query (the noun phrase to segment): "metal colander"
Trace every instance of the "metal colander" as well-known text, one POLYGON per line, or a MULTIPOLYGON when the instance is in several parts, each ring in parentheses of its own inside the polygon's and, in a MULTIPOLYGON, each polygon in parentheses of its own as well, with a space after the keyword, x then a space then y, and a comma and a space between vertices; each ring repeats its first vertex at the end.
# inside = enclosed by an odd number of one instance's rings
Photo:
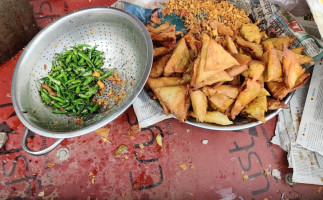
POLYGON ((17 64, 13 75, 11 92, 14 107, 18 117, 27 128, 36 133, 43 136, 55 138, 68 138, 77 136, 91 132, 105 125, 117 117, 129 107, 142 89, 149 75, 152 63, 153 51, 151 39, 148 32, 145 27, 138 19, 123 11, 113 8, 100 8, 85 9, 65 16, 52 23, 40 32, 26 47, 17 64), (110 81, 105 82, 107 88, 106 93, 113 89, 115 93, 124 92, 125 94, 123 100, 117 103, 113 100, 109 100, 109 109, 95 115, 80 125, 76 124, 73 116, 61 115, 53 114, 51 108, 43 104, 40 98, 38 80, 46 76, 51 69, 51 64, 54 58, 55 53, 59 53, 77 44, 88 44, 92 46, 98 45, 97 49, 104 52, 104 65, 102 69, 105 71, 114 68, 119 77, 124 80, 121 86, 114 84, 110 81))

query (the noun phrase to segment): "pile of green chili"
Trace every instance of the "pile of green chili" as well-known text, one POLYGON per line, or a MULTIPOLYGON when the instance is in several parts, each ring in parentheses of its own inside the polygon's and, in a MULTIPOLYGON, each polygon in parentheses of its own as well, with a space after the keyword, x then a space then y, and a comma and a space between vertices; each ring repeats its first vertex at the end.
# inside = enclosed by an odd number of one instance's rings
POLYGON ((54 108, 53 113, 58 114, 69 114, 79 116, 85 116, 99 111, 101 106, 92 101, 93 96, 100 90, 99 84, 105 86, 101 81, 113 73, 113 68, 107 72, 101 70, 104 64, 103 61, 103 52, 95 49, 97 46, 92 47, 86 44, 79 44, 64 52, 55 54, 55 59, 52 63, 50 74, 40 80, 40 95, 43 103, 54 108))

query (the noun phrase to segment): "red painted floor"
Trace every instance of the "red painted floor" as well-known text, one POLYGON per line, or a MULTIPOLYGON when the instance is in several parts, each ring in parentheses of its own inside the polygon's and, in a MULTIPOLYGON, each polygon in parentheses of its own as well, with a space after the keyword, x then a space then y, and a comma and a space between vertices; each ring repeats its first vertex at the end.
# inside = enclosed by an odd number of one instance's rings
MULTIPOLYGON (((94 132, 83 136, 64 140, 60 146, 48 154, 40 157, 31 156, 21 149, 21 139, 24 127, 15 114, 11 102, 10 91, 11 79, 15 65, 19 57, 20 53, 0 67, 0 132, 8 132, 9 139, 4 148, 0 150, 0 159, 2 163, 2 169, 0 173, 0 199, 151 199, 281 199, 282 195, 286 199, 323 199, 323 192, 319 193, 319 186, 299 184, 290 187, 284 180, 286 173, 290 172, 287 167, 286 153, 278 147, 271 144, 270 140, 274 133, 276 119, 270 120, 266 124, 240 132, 222 132, 205 130, 181 123, 173 119, 164 121, 140 131, 136 129, 136 117, 131 107, 117 119, 106 126, 100 133, 108 135, 106 139, 102 139, 100 134, 94 132), (116 158, 115 151, 122 144, 128 146, 128 152, 116 158), (274 178, 269 172, 274 169, 280 170, 283 180, 274 178), (163 146, 159 147, 154 139, 159 133, 163 135, 163 146), (208 140, 208 144, 202 144, 201 140, 208 140), (66 150, 70 155, 65 156, 66 150), (264 173, 268 170, 269 174, 264 173)), ((72 0, 68 1, 58 0, 29 0, 33 7, 38 24, 43 27, 53 19, 77 9, 93 6, 107 6, 114 2, 110 0, 72 0)), ((35 134, 28 139, 29 147, 36 150, 50 145, 54 140, 49 138, 45 138, 35 134)))

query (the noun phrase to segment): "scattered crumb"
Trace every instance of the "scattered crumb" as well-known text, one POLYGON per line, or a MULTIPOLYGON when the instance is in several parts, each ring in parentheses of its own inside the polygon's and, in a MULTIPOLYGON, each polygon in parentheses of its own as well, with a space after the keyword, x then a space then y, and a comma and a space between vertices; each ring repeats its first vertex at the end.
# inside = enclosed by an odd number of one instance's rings
POLYGON ((126 160, 129 158, 126 154, 124 157, 125 161, 126 160))
POLYGON ((275 169, 273 169, 272 172, 272 176, 273 176, 278 179, 281 179, 281 174, 279 170, 275 169))
POLYGON ((47 166, 51 168, 56 165, 54 164, 56 163, 48 163, 47 166))
POLYGON ((111 144, 111 141, 104 137, 101 137, 101 139, 105 142, 107 142, 111 144))
POLYGON ((7 93, 6 97, 7 95, 7 97, 11 97, 11 93, 7 93))
POLYGON ((80 119, 76 117, 74 117, 75 124, 79 125, 84 123, 84 119, 82 116, 80 119))
POLYGON ((208 140, 202 140, 202 144, 208 144, 208 140))
POLYGON ((139 144, 139 146, 142 150, 144 147, 144 146, 141 142, 141 144, 139 144))
POLYGON ((90 200, 92 198, 89 196, 88 195, 87 200, 90 200))
POLYGON ((158 134, 156 137, 156 141, 159 146, 162 146, 162 138, 161 134, 158 134))
POLYGON ((92 0, 89 0, 89 2, 90 4, 92 0))
POLYGON ((245 181, 249 179, 248 175, 244 175, 243 178, 244 182, 245 181))
POLYGON ((190 196, 194 196, 194 194, 190 192, 189 194, 190 196))
POLYGON ((56 44, 55 43, 54 48, 57 48, 59 46, 56 44))
POLYGON ((108 138, 110 130, 110 125, 107 125, 107 126, 100 128, 94 131, 95 132, 100 135, 100 136, 104 138, 108 138))
POLYGON ((55 125, 59 125, 59 122, 58 121, 54 121, 53 124, 55 125))
POLYGON ((124 144, 123 144, 119 146, 115 149, 115 154, 113 155, 117 158, 124 154, 128 152, 128 147, 124 144))
POLYGON ((264 198, 263 200, 268 200, 268 198, 264 198))
POLYGON ((88 176, 94 176, 93 172, 91 171, 90 171, 88 176))
POLYGON ((321 192, 323 188, 321 187, 319 187, 317 191, 317 193, 321 193, 321 192))
POLYGON ((133 135, 133 134, 141 132, 141 127, 140 129, 139 124, 134 125, 130 126, 129 131, 129 135, 133 135))
POLYGON ((44 70, 47 70, 47 65, 45 63, 44 68, 44 70))
POLYGON ((189 133, 190 131, 190 129, 186 129, 186 132, 189 133))
POLYGON ((315 163, 313 162, 311 162, 311 165, 315 165, 315 163))
POLYGON ((244 174, 246 172, 242 171, 241 170, 241 174, 244 174))
POLYGON ((44 191, 41 192, 37 195, 40 197, 44 197, 45 194, 44 191))
POLYGON ((269 174, 268 169, 264 169, 265 176, 268 176, 269 174))
POLYGON ((124 199, 126 197, 126 193, 124 192, 121 194, 124 199))
POLYGON ((187 168, 186 163, 181 164, 179 165, 181 169, 185 171, 186 169, 187 171, 187 168))
POLYGON ((190 165, 192 166, 189 168, 194 169, 195 169, 194 165, 190 165))
POLYGON ((94 184, 95 184, 95 180, 94 176, 91 180, 91 183, 94 184))
POLYGON ((137 139, 133 136, 128 137, 131 139, 129 140, 133 140, 137 139))

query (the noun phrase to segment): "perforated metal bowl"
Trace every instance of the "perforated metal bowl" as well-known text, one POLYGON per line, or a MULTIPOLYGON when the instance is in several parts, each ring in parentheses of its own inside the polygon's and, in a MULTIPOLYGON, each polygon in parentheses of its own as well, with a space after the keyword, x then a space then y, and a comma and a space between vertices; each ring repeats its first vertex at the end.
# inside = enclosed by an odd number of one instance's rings
MULTIPOLYGON (((85 134, 95 130, 105 125, 117 117, 129 107, 142 89, 149 75, 153 57, 153 49, 150 36, 144 25, 135 17, 123 11, 113 8, 104 8, 100 7, 81 10, 67 15, 55 21, 41 31, 26 47, 17 64, 13 75, 11 92, 13 104, 17 115, 21 121, 27 128, 36 133, 43 136, 62 139, 57 141, 57 145, 64 138, 69 138, 85 134), (113 88, 115 93, 126 92, 124 99, 117 104, 110 100, 109 110, 95 115, 80 125, 75 124, 73 116, 61 115, 53 114, 51 108, 43 104, 40 98, 37 80, 47 75, 51 68, 51 64, 55 54, 62 52, 64 49, 77 44, 88 44, 92 46, 98 45, 97 49, 104 52, 104 70, 115 68, 120 78, 127 81, 120 87, 111 83, 111 81, 106 83, 108 89, 113 88), (43 67, 47 64, 47 70, 43 67)), ((27 152, 35 154, 26 147, 23 139, 23 146, 27 152)), ((26 130, 24 136, 26 139, 26 134, 29 130, 26 130)), ((47 152, 36 153, 42 154, 47 152)))

